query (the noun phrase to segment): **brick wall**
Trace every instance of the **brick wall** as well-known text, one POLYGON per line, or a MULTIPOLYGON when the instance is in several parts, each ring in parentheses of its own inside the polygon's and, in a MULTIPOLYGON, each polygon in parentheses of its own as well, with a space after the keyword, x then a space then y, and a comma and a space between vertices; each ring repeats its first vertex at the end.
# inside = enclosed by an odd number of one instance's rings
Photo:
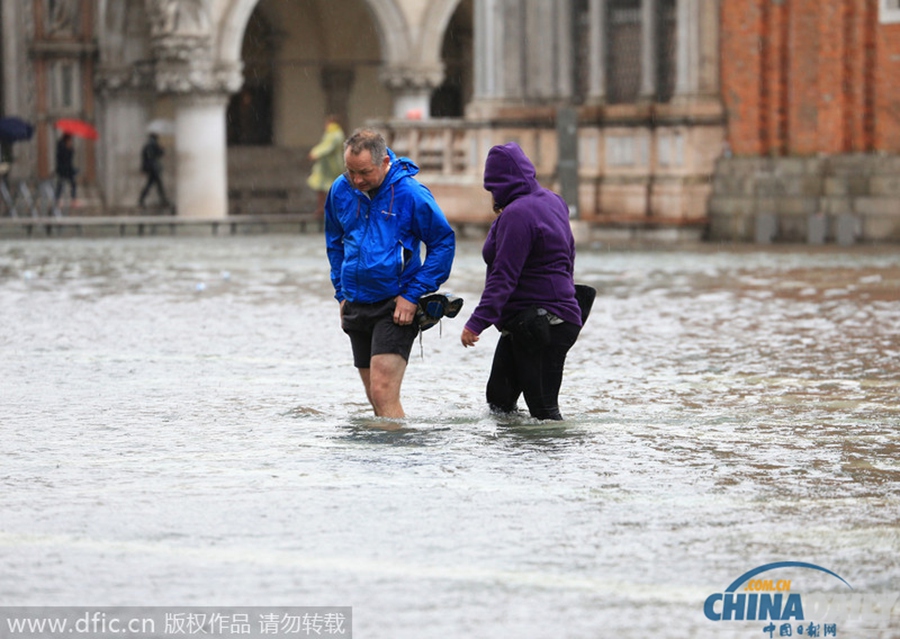
POLYGON ((721 4, 721 83, 727 120, 725 136, 734 154, 718 160, 708 207, 709 235, 712 239, 771 241, 853 241, 900 242, 900 23, 881 22, 878 0, 724 0, 721 4))
POLYGON ((900 24, 880 24, 877 0, 727 0, 721 7, 722 43, 722 93, 728 116, 728 141, 735 154, 778 156, 874 152, 900 153, 900 24))
POLYGON ((881 25, 876 32, 875 45, 876 74, 874 79, 875 95, 875 111, 877 115, 874 134, 876 149, 900 152, 900 23, 881 25))
POLYGON ((762 30, 762 8, 758 0, 733 0, 723 3, 721 11, 722 30, 721 61, 722 91, 728 125, 727 139, 734 152, 743 155, 756 155, 764 152, 761 143, 761 99, 763 92, 760 69, 763 58, 760 54, 760 41, 762 30))

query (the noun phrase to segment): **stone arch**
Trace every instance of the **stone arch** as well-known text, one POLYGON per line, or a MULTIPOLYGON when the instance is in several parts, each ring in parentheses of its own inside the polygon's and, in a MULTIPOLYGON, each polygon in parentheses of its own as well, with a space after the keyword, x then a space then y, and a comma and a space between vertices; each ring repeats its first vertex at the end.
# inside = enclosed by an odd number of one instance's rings
MULTIPOLYGON (((410 31, 403 13, 395 0, 362 0, 371 11, 385 64, 405 64, 414 54, 409 35, 410 31)), ((216 61, 225 65, 239 64, 244 33, 252 12, 260 0, 230 0, 223 13, 217 37, 216 61)), ((457 0, 444 0, 454 5, 457 0)))
POLYGON ((396 0, 364 0, 372 12, 386 66, 404 64, 415 54, 410 39, 410 28, 403 13, 397 4, 396 0))
POLYGON ((216 60, 221 63, 239 64, 241 60, 241 52, 245 31, 249 23, 250 17, 259 0, 232 0, 227 4, 220 21, 216 41, 217 48, 216 53, 216 60))
POLYGON ((229 147, 237 145, 268 146, 275 143, 274 132, 274 104, 276 71, 273 63, 277 56, 276 31, 274 24, 261 9, 265 0, 261 0, 252 13, 245 30, 244 41, 244 56, 249 55, 246 49, 250 46, 249 56, 243 60, 243 82, 238 92, 230 96, 226 119, 227 143, 229 147))
POLYGON ((428 65, 442 69, 442 80, 432 91, 430 99, 430 117, 456 118, 464 116, 466 105, 472 100, 474 92, 474 0, 435 0, 435 4, 429 5, 430 10, 424 19, 420 59, 425 60, 428 65), (436 56, 436 61, 430 62, 436 56))
POLYGON ((441 63, 441 50, 445 32, 456 9, 462 0, 433 0, 429 6, 423 21, 423 28, 417 48, 418 57, 425 65, 436 65, 441 63))

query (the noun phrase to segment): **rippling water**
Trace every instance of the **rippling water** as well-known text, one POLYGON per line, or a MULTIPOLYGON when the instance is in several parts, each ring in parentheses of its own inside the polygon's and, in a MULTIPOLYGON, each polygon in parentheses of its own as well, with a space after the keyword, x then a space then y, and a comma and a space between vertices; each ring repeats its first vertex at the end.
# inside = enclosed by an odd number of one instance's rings
MULTIPOLYGON (((330 291, 321 235, 114 240, 0 242, 0 413, 4 455, 0 472, 0 601, 5 605, 165 605, 352 606, 357 637, 768 637, 761 622, 711 622, 703 616, 703 600, 755 566, 777 561, 804 561, 827 567, 863 593, 900 593, 900 253, 891 249, 696 248, 692 250, 580 250, 577 279, 599 289, 594 311, 569 359, 561 400, 564 424, 492 418, 484 407, 483 390, 497 333, 489 330, 475 349, 462 349, 458 335, 482 288, 481 244, 462 242, 448 289, 467 298, 461 316, 423 334, 410 361, 402 397, 409 417, 400 427, 371 418, 330 291)), ((843 626, 837 636, 900 637, 891 628, 856 634, 843 626)))

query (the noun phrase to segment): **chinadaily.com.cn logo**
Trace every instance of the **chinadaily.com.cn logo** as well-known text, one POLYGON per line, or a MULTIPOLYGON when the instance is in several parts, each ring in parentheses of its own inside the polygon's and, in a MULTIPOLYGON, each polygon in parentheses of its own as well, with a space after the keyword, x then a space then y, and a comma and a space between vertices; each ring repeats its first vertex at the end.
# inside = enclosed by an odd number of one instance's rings
POLYGON ((712 622, 763 622, 763 637, 851 637, 846 633, 865 628, 889 627, 893 616, 900 614, 900 593, 859 593, 842 577, 829 569, 806 562, 785 561, 763 565, 746 572, 736 579, 721 592, 711 594, 704 600, 703 609, 705 617, 712 622))

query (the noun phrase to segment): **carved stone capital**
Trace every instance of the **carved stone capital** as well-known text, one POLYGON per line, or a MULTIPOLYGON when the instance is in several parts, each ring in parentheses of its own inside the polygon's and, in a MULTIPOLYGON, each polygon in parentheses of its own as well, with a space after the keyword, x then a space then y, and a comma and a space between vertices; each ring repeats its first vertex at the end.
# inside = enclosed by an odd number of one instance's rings
POLYGON ((227 65, 220 65, 214 70, 214 74, 217 85, 229 94, 236 93, 244 85, 243 62, 238 63, 227 65))
POLYGON ((131 92, 152 91, 154 87, 154 73, 152 63, 138 63, 133 65, 123 66, 101 66, 96 69, 94 83, 98 92, 105 94, 131 92))
POLYGON ((145 0, 147 13, 150 21, 151 35, 154 39, 173 35, 192 36, 207 36, 211 33, 210 0, 145 0))
POLYGON ((206 34, 189 35, 185 34, 167 34, 152 37, 152 50, 155 58, 159 59, 181 61, 187 61, 211 57, 212 40, 210 35, 206 34))
POLYGON ((402 91, 407 90, 432 90, 440 86, 444 79, 444 71, 443 66, 429 67, 416 67, 384 66, 380 72, 380 79, 389 89, 402 91))
POLYGON ((157 92, 177 94, 204 94, 233 93, 243 84, 242 63, 225 66, 216 64, 214 60, 211 12, 211 0, 144 0, 151 27, 151 47, 154 59, 153 83, 157 92))
POLYGON ((155 76, 155 83, 157 91, 164 93, 186 94, 190 93, 229 94, 238 91, 244 82, 239 64, 226 67, 220 66, 213 66, 208 60, 188 61, 159 60, 157 64, 155 76))

